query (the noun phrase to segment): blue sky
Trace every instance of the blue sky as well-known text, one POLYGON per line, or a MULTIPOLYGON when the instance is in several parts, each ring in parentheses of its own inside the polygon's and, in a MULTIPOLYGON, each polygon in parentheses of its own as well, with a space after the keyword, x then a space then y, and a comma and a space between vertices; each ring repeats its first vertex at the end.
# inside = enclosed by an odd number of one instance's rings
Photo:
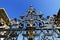
POLYGON ((60 7, 60 0, 0 0, 0 8, 5 8, 5 10, 6 10, 8 15, 11 19, 17 17, 15 18, 19 18, 20 15, 26 14, 26 11, 30 8, 28 7, 32 4, 35 9, 39 12, 41 11, 45 16, 50 15, 57 14, 58 11, 60 7))

